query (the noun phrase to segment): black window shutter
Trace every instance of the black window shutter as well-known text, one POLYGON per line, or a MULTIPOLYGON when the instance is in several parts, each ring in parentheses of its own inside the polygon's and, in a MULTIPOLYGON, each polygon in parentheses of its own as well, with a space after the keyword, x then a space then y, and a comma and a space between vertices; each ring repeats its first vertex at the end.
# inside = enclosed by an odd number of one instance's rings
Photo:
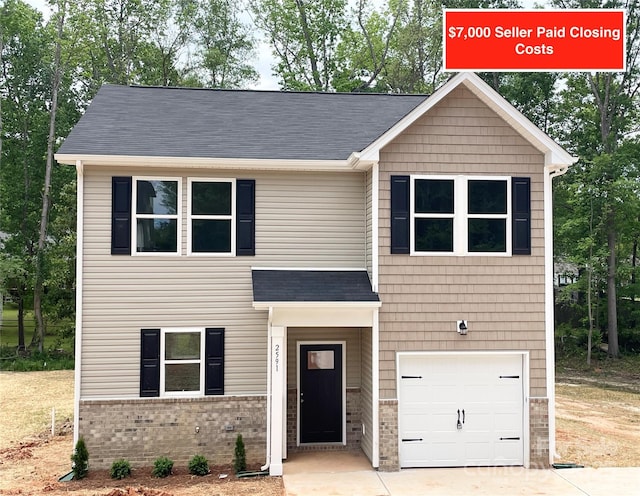
POLYGON ((224 395, 224 328, 206 328, 205 345, 205 395, 224 395))
POLYGON ((410 253, 409 241, 410 225, 409 199, 410 195, 410 176, 391 176, 391 254, 406 254, 410 253))
POLYGON ((131 243, 132 181, 132 177, 112 177, 112 216, 111 239, 111 255, 131 255, 131 243))
POLYGON ((530 189, 530 178, 526 177, 514 177, 512 180, 512 216, 513 220, 512 229, 512 255, 531 255, 531 212, 530 189))
POLYGON ((236 181, 236 255, 241 256, 255 256, 255 180, 240 179, 236 181))
POLYGON ((140 397, 156 397, 160 395, 160 329, 141 329, 141 357, 140 380, 140 397))

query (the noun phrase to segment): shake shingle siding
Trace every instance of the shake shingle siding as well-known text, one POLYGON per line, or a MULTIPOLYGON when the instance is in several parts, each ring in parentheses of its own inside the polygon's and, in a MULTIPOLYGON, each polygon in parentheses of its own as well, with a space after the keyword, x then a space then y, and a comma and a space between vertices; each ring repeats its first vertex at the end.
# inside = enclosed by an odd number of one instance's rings
POLYGON ((225 327, 225 394, 264 394, 266 389, 266 367, 267 313, 253 309, 251 266, 269 267, 350 268, 366 266, 363 248, 365 234, 364 175, 360 173, 330 173, 219 171, 188 169, 127 169, 128 174, 144 176, 182 177, 183 192, 181 242, 183 256, 114 256, 110 254, 111 202, 111 176, 122 175, 122 170, 86 166, 84 173, 84 235, 82 362, 83 371, 81 389, 82 398, 130 398, 139 396, 140 329, 168 327, 225 327), (187 177, 244 177, 256 180, 256 257, 186 256, 187 177))
POLYGON ((380 298, 383 303, 380 313, 380 386, 382 398, 396 398, 396 351, 530 350, 531 396, 546 396, 545 377, 545 340, 543 190, 544 157, 467 89, 458 88, 383 150, 380 162, 380 298), (525 176, 531 178, 532 218, 532 256, 493 257, 489 256, 469 256, 465 257, 390 255, 390 178, 392 174, 425 174, 525 176), (462 338, 456 331, 456 320, 469 320, 469 334, 462 338))

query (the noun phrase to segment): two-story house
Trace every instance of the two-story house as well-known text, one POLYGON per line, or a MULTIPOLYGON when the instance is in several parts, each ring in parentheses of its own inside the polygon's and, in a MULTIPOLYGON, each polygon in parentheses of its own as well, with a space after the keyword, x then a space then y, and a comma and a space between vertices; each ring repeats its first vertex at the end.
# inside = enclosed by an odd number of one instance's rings
POLYGON ((551 204, 552 178, 565 172, 574 159, 474 74, 461 72, 430 96, 406 95, 275 92, 103 86, 56 156, 58 162, 75 166, 78 174, 78 223, 75 436, 84 436, 95 468, 124 456, 139 466, 165 454, 180 463, 199 453, 216 463, 231 463, 236 434, 243 434, 250 461, 263 463, 272 475, 280 475, 289 451, 315 449, 360 449, 380 471, 411 467, 494 465, 548 466, 554 451, 553 284, 551 204))

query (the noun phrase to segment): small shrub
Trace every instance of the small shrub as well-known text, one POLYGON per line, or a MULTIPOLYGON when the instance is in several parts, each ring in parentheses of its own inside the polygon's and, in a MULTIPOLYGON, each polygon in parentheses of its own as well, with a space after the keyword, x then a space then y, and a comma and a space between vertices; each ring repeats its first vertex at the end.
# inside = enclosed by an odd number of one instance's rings
POLYGON ((202 455, 196 455, 191 458, 188 465, 189 473, 194 475, 203 476, 208 474, 209 472, 208 460, 202 455))
POLYGON ((131 475, 131 468, 130 463, 124 459, 120 459, 113 462, 110 472, 111 478, 116 479, 123 479, 131 475))
POLYGON ((174 462, 167 457, 163 456, 156 459, 154 463, 153 476, 156 477, 163 478, 169 476, 172 472, 174 462))
POLYGON ((238 434, 236 441, 234 453, 234 459, 233 463, 235 472, 238 473, 246 470, 246 456, 244 442, 241 434, 238 434))
POLYGON ((73 453, 71 456, 72 465, 72 469, 75 479, 79 480, 85 478, 88 472, 88 462, 89 456, 84 439, 80 437, 77 442, 73 453))

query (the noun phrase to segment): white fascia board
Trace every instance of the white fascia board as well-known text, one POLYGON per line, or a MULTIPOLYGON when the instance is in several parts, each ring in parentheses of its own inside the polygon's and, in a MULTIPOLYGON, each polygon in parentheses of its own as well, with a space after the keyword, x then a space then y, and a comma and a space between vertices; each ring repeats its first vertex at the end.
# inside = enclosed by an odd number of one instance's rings
POLYGON ((321 301, 307 301, 295 302, 287 301, 257 302, 253 301, 253 308, 257 310, 281 309, 320 308, 338 308, 342 309, 347 308, 380 308, 382 303, 379 301, 349 301, 343 302, 321 301))
POLYGON ((74 165, 80 160, 86 165, 113 166, 120 166, 127 167, 138 166, 148 168, 152 167, 169 168, 185 167, 196 168, 235 169, 293 171, 336 171, 353 172, 354 168, 349 160, 326 160, 260 159, 220 158, 194 157, 163 157, 141 156, 55 154, 56 162, 63 164, 74 165))
POLYGON ((368 270, 364 267, 297 267, 279 266, 269 267, 251 266, 251 271, 259 271, 257 270, 266 271, 316 271, 320 272, 337 271, 352 271, 365 272, 368 270))
MULTIPOLYGON (((542 131, 478 76, 470 72, 461 72, 452 78, 401 120, 386 133, 371 144, 356 156, 352 156, 352 162, 359 160, 364 164, 373 161, 379 161, 379 151, 399 135, 418 119, 434 107, 458 86, 462 84, 479 98, 508 123, 537 149, 545 154, 545 165, 570 165, 576 162, 577 158, 571 155, 542 131)), ((354 169, 359 167, 354 163, 354 169)))

